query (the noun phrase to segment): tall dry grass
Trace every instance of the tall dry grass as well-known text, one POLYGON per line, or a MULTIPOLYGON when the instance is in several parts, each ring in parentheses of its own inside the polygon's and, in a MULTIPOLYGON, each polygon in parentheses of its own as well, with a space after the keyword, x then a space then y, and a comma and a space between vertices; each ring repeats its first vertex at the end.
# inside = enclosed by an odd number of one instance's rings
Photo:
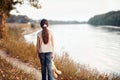
MULTIPOLYGON (((13 25, 7 27, 8 29, 8 33, 7 37, 6 37, 2 39, 0 39, 0 48, 4 49, 11 57, 14 57, 20 59, 21 61, 29 63, 29 64, 35 66, 33 67, 37 67, 39 66, 39 62, 37 58, 36 60, 35 46, 33 44, 29 44, 25 43, 25 41, 22 34, 21 34, 23 31, 21 27, 22 26, 11 26, 13 25)), ((32 76, 32 75, 24 73, 23 71, 18 70, 18 69, 13 67, 4 60, 0 58, 0 80, 34 80, 32 76)))
POLYGON ((26 43, 23 37, 22 33, 23 31, 20 26, 9 27, 8 25, 8 36, 5 38, 0 40, 0 47, 5 49, 8 54, 12 57, 14 57, 19 59, 23 61, 24 62, 30 63, 29 64, 34 66, 35 67, 39 67, 39 59, 37 58, 37 54, 36 53, 34 44, 30 44, 26 43))
POLYGON ((77 63, 73 60, 72 60, 67 52, 64 52, 60 55, 56 55, 55 58, 55 63, 58 69, 62 71, 62 75, 59 75, 59 79, 57 80, 120 80, 120 74, 110 74, 106 73, 108 74, 104 73, 100 73, 95 69, 90 68, 88 65, 82 65, 78 63, 77 63))

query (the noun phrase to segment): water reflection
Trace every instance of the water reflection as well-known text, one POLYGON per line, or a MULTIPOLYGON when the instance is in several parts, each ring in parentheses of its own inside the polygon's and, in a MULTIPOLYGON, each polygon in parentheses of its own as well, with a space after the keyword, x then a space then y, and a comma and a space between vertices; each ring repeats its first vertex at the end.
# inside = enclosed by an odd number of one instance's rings
POLYGON ((119 36, 120 32, 120 27, 112 26, 99 26, 95 28, 102 28, 102 30, 105 30, 109 32, 118 34, 119 36))

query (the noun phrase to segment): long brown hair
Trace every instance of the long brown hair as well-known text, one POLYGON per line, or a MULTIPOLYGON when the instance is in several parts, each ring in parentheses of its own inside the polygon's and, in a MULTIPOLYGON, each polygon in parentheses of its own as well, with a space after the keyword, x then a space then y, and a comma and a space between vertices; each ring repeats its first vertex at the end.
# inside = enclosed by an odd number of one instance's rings
POLYGON ((43 28, 42 33, 42 38, 44 43, 47 44, 49 40, 49 35, 47 27, 48 27, 48 21, 46 19, 42 19, 40 23, 42 30, 43 28), (45 25, 46 25, 46 26, 45 27, 45 25))

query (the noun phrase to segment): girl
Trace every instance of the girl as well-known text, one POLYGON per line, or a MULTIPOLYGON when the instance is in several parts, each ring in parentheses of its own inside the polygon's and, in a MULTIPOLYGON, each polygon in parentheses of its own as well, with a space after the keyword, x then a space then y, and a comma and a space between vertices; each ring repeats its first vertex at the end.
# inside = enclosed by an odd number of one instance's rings
POLYGON ((46 19, 42 19, 40 23, 41 29, 42 27, 42 31, 38 32, 37 35, 37 42, 36 49, 40 59, 41 65, 42 80, 53 80, 52 71, 52 62, 51 61, 53 60, 51 60, 53 57, 54 46, 53 37, 50 31, 47 29, 48 25, 48 21, 46 19), (46 79, 46 72, 47 70, 48 79, 46 79))

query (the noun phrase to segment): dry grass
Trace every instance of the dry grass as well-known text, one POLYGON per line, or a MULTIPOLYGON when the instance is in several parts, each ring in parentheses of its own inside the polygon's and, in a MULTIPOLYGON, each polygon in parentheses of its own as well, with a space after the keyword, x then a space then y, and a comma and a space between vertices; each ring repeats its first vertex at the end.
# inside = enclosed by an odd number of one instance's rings
POLYGON ((33 67, 38 67, 39 65, 39 61, 37 57, 37 54, 35 52, 35 46, 32 44, 28 44, 23 41, 18 41, 20 40, 16 41, 11 39, 5 39, 1 41, 0 46, 1 47, 7 50, 5 51, 12 57, 18 58, 19 59, 24 62, 29 63, 29 64, 35 66, 33 67))
MULTIPOLYGON (((79 65, 81 64, 77 63, 69 57, 69 56, 66 52, 61 55, 56 55, 55 59, 55 63, 58 69, 60 69, 62 71, 62 75, 59 75, 59 76, 58 80, 108 80, 110 78, 111 78, 110 80, 120 80, 120 75, 114 74, 108 75, 104 74, 100 74, 97 70, 93 69, 92 70, 89 66, 83 65, 79 65)), ((35 46, 32 44, 25 43, 24 39, 22 37, 21 32, 22 32, 20 28, 19 29, 17 28, 11 28, 9 32, 9 37, 2 40, 0 40, 0 47, 5 48, 7 50, 8 54, 12 56, 13 57, 19 58, 21 60, 25 62, 27 62, 34 66, 34 67, 38 68, 40 64, 39 65, 39 60, 36 56, 38 55, 35 52, 35 46)))
POLYGON ((23 37, 22 33, 23 31, 20 26, 15 26, 13 27, 8 27, 8 34, 7 38, 5 38, 1 40, 0 41, 0 47, 5 49, 8 54, 12 57, 18 58, 19 59, 23 61, 24 62, 26 62, 34 66, 35 67, 39 67, 39 58, 38 60, 37 55, 35 51, 35 47, 34 44, 30 44, 26 43, 23 37))
POLYGON ((27 74, 13 67, 4 60, 0 58, 0 80, 33 80, 32 76, 29 74, 27 74))
POLYGON ((69 53, 64 52, 64 53, 61 54, 63 55, 56 55, 55 59, 55 63, 58 69, 62 71, 62 75, 60 75, 58 80, 120 80, 120 74, 109 74, 109 75, 104 73, 104 74, 99 73, 96 69, 92 69, 88 66, 86 65, 82 65, 78 63, 77 63, 73 60, 72 60, 68 54, 69 53))

